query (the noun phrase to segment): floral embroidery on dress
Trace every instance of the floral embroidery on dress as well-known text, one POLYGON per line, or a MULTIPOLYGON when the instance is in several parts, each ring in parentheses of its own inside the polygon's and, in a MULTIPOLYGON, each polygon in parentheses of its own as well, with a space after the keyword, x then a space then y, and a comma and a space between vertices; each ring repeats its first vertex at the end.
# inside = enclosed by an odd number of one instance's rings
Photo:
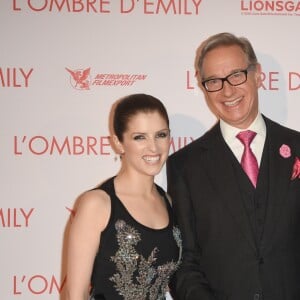
POLYGON ((182 243, 179 229, 177 227, 173 227, 173 235, 179 249, 179 258, 177 262, 171 261, 157 267, 154 266, 157 259, 157 254, 160 250, 155 247, 150 254, 148 258, 146 258, 138 254, 135 247, 141 240, 140 233, 135 229, 122 220, 118 220, 115 224, 117 235, 116 235, 119 248, 116 253, 111 259, 116 265, 117 273, 110 278, 119 294, 124 297, 124 300, 141 300, 145 299, 154 300, 165 299, 165 294, 168 289, 168 283, 171 276, 178 267, 181 261, 182 243))

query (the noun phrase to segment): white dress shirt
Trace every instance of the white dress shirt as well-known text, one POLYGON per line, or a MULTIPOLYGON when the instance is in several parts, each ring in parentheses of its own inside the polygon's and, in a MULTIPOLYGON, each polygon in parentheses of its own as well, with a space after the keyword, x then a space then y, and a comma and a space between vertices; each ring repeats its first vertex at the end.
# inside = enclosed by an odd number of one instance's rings
POLYGON ((261 159, 264 145, 266 137, 266 126, 262 116, 259 112, 256 118, 251 125, 247 128, 242 130, 234 127, 228 124, 222 120, 220 120, 220 126, 222 135, 225 141, 232 151, 235 156, 239 162, 241 162, 241 158, 244 150, 244 146, 238 139, 236 136, 239 132, 247 130, 253 131, 257 133, 250 146, 253 152, 256 157, 259 167, 260 165, 261 159))

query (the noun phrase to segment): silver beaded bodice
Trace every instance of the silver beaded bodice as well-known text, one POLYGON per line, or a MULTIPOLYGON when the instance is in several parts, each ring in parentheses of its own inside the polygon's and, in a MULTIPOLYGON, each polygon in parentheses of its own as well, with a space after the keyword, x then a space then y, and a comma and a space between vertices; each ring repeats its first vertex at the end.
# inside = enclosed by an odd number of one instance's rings
POLYGON ((148 257, 144 257, 137 252, 136 246, 141 240, 140 233, 134 228, 122 220, 117 220, 115 224, 118 249, 114 256, 110 258, 115 264, 117 272, 109 279, 114 283, 114 287, 119 294, 126 300, 154 300, 165 299, 165 295, 168 289, 168 283, 171 276, 178 267, 181 260, 182 243, 179 229, 177 227, 173 227, 173 236, 179 249, 179 257, 177 261, 173 261, 173 260, 157 266, 156 261, 159 254, 159 249, 156 247, 153 249, 148 257))

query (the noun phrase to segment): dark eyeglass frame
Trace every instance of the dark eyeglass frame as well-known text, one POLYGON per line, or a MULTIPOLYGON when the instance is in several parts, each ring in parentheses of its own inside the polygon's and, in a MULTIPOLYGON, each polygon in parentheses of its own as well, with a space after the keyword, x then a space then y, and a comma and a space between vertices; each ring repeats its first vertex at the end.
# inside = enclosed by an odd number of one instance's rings
POLYGON ((248 78, 248 75, 247 77, 249 70, 255 65, 251 64, 247 67, 248 68, 242 70, 236 71, 230 74, 225 77, 221 78, 212 78, 205 80, 201 82, 203 86, 207 92, 216 92, 222 90, 224 86, 224 82, 226 81, 227 82, 232 86, 238 86, 246 82, 248 78), (213 80, 221 80, 221 84, 222 83, 220 88, 215 90, 209 90, 206 85, 207 81, 208 82, 213 80), (239 73, 244 73, 245 77, 245 80, 236 84, 231 83, 229 78, 236 74, 238 74, 239 73))

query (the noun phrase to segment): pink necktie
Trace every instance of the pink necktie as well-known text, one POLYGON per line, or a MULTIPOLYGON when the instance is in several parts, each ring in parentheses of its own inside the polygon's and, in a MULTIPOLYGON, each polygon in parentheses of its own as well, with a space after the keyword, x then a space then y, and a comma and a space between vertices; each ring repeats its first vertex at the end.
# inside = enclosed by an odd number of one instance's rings
POLYGON ((247 131, 243 131, 238 134, 236 136, 241 142, 244 146, 244 150, 241 161, 242 168, 243 168, 245 172, 248 176, 254 187, 256 187, 257 179, 259 170, 257 160, 250 147, 250 145, 257 133, 252 131, 248 130, 247 131))

